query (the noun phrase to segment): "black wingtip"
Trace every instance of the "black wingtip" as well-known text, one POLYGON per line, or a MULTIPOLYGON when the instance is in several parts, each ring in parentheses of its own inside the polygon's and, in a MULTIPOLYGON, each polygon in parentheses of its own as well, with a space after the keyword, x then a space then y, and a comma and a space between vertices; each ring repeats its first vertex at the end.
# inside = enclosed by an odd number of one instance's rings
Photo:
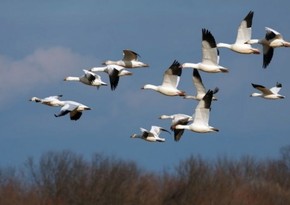
POLYGON ((276 87, 281 88, 282 86, 282 84, 278 82, 276 83, 276 87))
POLYGON ((254 88, 258 88, 258 87, 262 88, 266 88, 262 85, 251 83, 254 88))
POLYGON ((253 21, 254 12, 252 11, 250 11, 244 19, 247 23, 247 28, 253 27, 252 26, 252 19, 253 21))
POLYGON ((207 41, 212 48, 215 48, 216 46, 216 42, 214 37, 210 31, 204 28, 202 30, 202 41, 207 41))
POLYGON ((174 61, 171 65, 169 69, 169 70, 166 71, 166 72, 174 75, 181 76, 182 72, 182 65, 176 60, 174 60, 174 61))
POLYGON ((205 103, 205 108, 210 109, 213 96, 213 91, 209 89, 203 98, 203 100, 205 103))
POLYGON ((213 94, 214 94, 218 93, 219 89, 218 87, 217 87, 213 89, 213 94))
POLYGON ((178 60, 175 59, 172 64, 171 66, 174 66, 181 67, 181 65, 178 60))

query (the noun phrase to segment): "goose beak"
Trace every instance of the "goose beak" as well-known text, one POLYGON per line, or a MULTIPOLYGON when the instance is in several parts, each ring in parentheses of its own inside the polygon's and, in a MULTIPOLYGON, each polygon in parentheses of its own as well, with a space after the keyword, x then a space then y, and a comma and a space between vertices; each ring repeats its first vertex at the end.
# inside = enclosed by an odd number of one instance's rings
POLYGON ((142 67, 149 67, 149 64, 146 64, 142 67))

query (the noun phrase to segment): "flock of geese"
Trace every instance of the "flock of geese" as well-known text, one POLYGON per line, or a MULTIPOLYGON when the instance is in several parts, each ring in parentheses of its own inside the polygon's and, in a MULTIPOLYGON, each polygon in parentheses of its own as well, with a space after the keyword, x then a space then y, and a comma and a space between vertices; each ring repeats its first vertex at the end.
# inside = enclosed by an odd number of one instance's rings
MULTIPOLYGON (((200 62, 196 63, 188 62, 181 64, 176 60, 165 71, 163 75, 163 80, 160 85, 146 84, 142 88, 156 91, 166 96, 181 96, 186 99, 193 99, 199 101, 192 115, 183 114, 161 115, 159 119, 171 119, 171 124, 170 128, 174 133, 174 140, 179 142, 185 130, 199 133, 218 132, 218 129, 209 125, 209 120, 211 108, 211 102, 217 100, 215 94, 220 90, 216 87, 215 89, 206 89, 203 83, 199 71, 210 73, 228 73, 228 68, 224 67, 219 64, 219 52, 218 48, 227 48, 240 54, 260 54, 259 49, 251 47, 253 43, 262 45, 263 51, 263 62, 262 67, 265 68, 270 64, 274 53, 274 49, 280 47, 290 47, 290 42, 285 41, 280 33, 270 28, 266 27, 266 33, 264 38, 258 39, 252 39, 252 21, 254 13, 251 10, 241 22, 238 29, 236 40, 233 44, 225 43, 216 43, 215 39, 211 32, 206 29, 202 29, 202 58, 200 62), (178 89, 178 86, 183 68, 193 68, 192 78, 197 93, 193 96, 187 95, 185 91, 178 89)), ((115 90, 118 85, 120 77, 133 75, 129 69, 136 68, 149 67, 149 65, 138 60, 139 55, 135 52, 127 49, 123 51, 123 59, 118 61, 106 60, 101 67, 94 67, 88 70, 83 70, 84 74, 79 77, 68 76, 63 81, 77 81, 90 86, 95 86, 99 89, 102 86, 108 86, 97 73, 104 72, 108 74, 111 90, 115 90)), ((90 110, 91 108, 78 102, 72 101, 63 101, 59 99, 63 96, 60 95, 43 98, 33 97, 29 100, 51 106, 56 106, 61 107, 60 111, 55 117, 63 116, 70 113, 70 120, 79 120, 84 110, 90 110)), ((252 93, 250 97, 261 97, 265 99, 283 99, 285 96, 279 94, 282 84, 277 82, 275 86, 269 89, 264 86, 252 83, 253 88, 259 90, 259 93, 252 93)), ((169 133, 171 132, 159 126, 152 125, 150 130, 140 128, 141 133, 131 135, 131 138, 139 138, 151 142, 164 142, 165 138, 160 137, 161 130, 169 133)))

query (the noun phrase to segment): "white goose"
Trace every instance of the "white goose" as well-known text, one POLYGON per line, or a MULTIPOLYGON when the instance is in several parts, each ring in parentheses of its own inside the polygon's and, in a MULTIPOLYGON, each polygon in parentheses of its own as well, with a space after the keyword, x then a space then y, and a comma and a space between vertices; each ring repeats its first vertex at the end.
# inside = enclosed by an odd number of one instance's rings
POLYGON ((250 11, 240 24, 237 35, 235 43, 231 44, 223 43, 219 43, 218 42, 217 47, 223 47, 228 48, 238 53, 245 54, 260 54, 260 52, 258 49, 254 48, 249 44, 245 44, 251 39, 252 27, 252 21, 254 13, 253 11, 250 11))
POLYGON ((125 76, 132 75, 132 74, 133 73, 126 70, 125 71, 125 67, 116 65, 106 65, 108 66, 98 67, 94 67, 90 69, 90 71, 95 72, 105 72, 109 75, 111 90, 115 90, 117 86, 119 81, 119 77, 121 76, 125 76))
POLYGON ((59 100, 62 95, 55 95, 57 96, 52 96, 46 97, 42 99, 37 97, 33 97, 28 101, 34 101, 32 102, 40 103, 50 106, 61 106, 62 104, 60 100, 59 100))
POLYGON ((155 86, 157 85, 148 84, 144 85, 141 89, 149 89, 154 90, 164 95, 169 96, 185 96, 185 92, 178 89, 177 89, 180 79, 180 77, 182 73, 182 68, 181 64, 177 61, 175 60, 172 64, 164 73, 163 77, 163 81, 161 85, 155 86))
POLYGON ((184 132, 184 129, 175 129, 176 125, 187 125, 191 120, 192 122, 192 116, 191 116, 184 114, 175 114, 171 115, 162 115, 158 118, 161 119, 172 119, 170 128, 173 132, 174 130, 174 139, 175 141, 179 141, 184 132))
POLYGON ((263 68, 266 68, 270 63, 272 59, 274 52, 274 48, 281 47, 290 47, 290 42, 288 42, 284 40, 282 35, 277 31, 268 27, 265 27, 266 31, 266 33, 265 38, 261 39, 252 39, 247 42, 248 44, 252 44, 257 43, 262 45, 263 47, 263 68))
MULTIPOLYGON (((203 84, 202 79, 197 69, 193 69, 193 77, 192 77, 195 88, 196 88, 197 94, 194 96, 187 95, 183 98, 188 99, 202 100, 202 99, 206 93, 206 89, 204 85, 203 84)), ((213 90, 213 94, 217 93, 219 90, 219 88, 217 87, 213 90)), ((217 100, 217 99, 214 95, 212 100, 217 100)))
POLYGON ((199 63, 184 63, 181 67, 188 68, 194 68, 210 73, 216 73, 220 72, 227 73, 228 69, 223 67, 219 65, 219 53, 216 44, 216 42, 211 32, 206 29, 202 29, 202 61, 199 63))
POLYGON ((83 70, 85 74, 80 77, 74 77, 70 76, 65 78, 64 81, 77 81, 87 85, 94 86, 96 86, 98 88, 101 86, 106 86, 108 85, 104 82, 102 80, 100 76, 94 73, 84 69, 83 70))
POLYGON ((138 60, 139 54, 131 50, 125 49, 127 50, 123 50, 123 59, 121 60, 116 61, 108 60, 103 63, 103 65, 117 65, 122 66, 128 68, 136 68, 145 67, 149 67, 149 65, 138 60))
POLYGON ((191 124, 187 125, 180 125, 180 124, 175 126, 175 129, 186 129, 191 131, 201 133, 216 132, 220 131, 218 129, 211 126, 209 126, 209 116, 211 108, 211 104, 212 100, 213 92, 212 90, 209 90, 203 98, 198 104, 192 117, 193 118, 193 122, 191 124))
POLYGON ((267 88, 261 85, 255 84, 252 83, 252 86, 256 89, 260 91, 262 92, 260 93, 253 93, 249 96, 252 97, 261 97, 267 99, 284 99, 285 97, 285 96, 278 94, 278 93, 282 87, 282 84, 277 82, 275 87, 273 87, 270 89, 267 88))
POLYGON ((69 113, 70 113, 70 119, 73 120, 77 120, 81 117, 82 113, 82 111, 87 110, 91 110, 91 108, 87 106, 77 102, 73 101, 61 101, 61 105, 62 107, 59 113, 54 115, 56 116, 54 117, 58 117, 63 116, 69 113))
POLYGON ((149 142, 165 142, 165 138, 160 138, 159 136, 162 130, 163 131, 170 133, 170 132, 163 128, 158 126, 151 126, 151 127, 150 131, 147 130, 143 128, 140 128, 141 132, 141 136, 140 134, 134 134, 129 137, 134 138, 139 138, 149 142))

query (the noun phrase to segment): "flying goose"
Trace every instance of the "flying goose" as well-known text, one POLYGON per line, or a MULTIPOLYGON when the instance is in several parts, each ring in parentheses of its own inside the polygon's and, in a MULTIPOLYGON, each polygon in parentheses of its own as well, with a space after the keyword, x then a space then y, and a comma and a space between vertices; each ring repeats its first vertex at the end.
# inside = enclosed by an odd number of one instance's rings
POLYGON ((134 138, 138 138, 142 139, 146 141, 153 142, 165 142, 165 138, 160 138, 159 136, 162 130, 163 131, 170 133, 170 132, 163 128, 158 126, 151 126, 151 127, 150 131, 147 130, 143 128, 140 128, 141 132, 141 134, 134 134, 129 137, 134 138))
POLYGON ((138 56, 139 57, 141 56, 135 52, 131 50, 125 49, 127 50, 123 50, 123 59, 121 60, 116 61, 108 60, 103 63, 103 65, 117 65, 122 66, 126 68, 136 68, 145 67, 149 67, 149 65, 142 62, 138 60, 138 56))
POLYGON ((111 90, 115 90, 117 86, 119 81, 119 77, 121 76, 125 76, 132 75, 132 74, 133 73, 126 70, 125 71, 125 67, 117 65, 106 65, 108 66, 98 67, 94 67, 90 69, 90 71, 95 72, 105 72, 109 75, 111 90))
POLYGON ((220 131, 218 129, 211 126, 209 126, 209 116, 211 108, 211 104, 213 95, 213 91, 212 90, 208 90, 208 91, 201 101, 200 100, 197 106, 196 105, 195 113, 192 115, 193 121, 191 124, 187 125, 182 125, 180 124, 175 126, 175 129, 186 129, 194 132, 201 133, 216 132, 220 131))
POLYGON ((277 31, 268 27, 265 27, 266 32, 265 37, 266 38, 260 39, 252 39, 247 42, 248 44, 252 44, 257 43, 262 45, 263 47, 263 68, 266 68, 270 63, 272 59, 274 52, 274 48, 281 47, 290 47, 290 42, 288 42, 284 40, 282 35, 277 31))
POLYGON ((70 76, 65 78, 64 81, 77 81, 87 85, 94 86, 96 86, 98 88, 101 86, 106 86, 108 85, 104 82, 102 80, 100 76, 90 71, 83 69, 83 70, 85 74, 80 77, 74 77, 70 76))
POLYGON ((180 63, 178 61, 174 60, 174 61, 170 67, 165 71, 163 77, 163 81, 161 85, 155 86, 157 85, 148 84, 144 85, 141 89, 149 89, 154 90, 164 95, 169 96, 185 96, 185 92, 178 89, 177 88, 178 85, 180 80, 180 77, 182 73, 182 67, 180 63))
POLYGON ((73 101, 61 101, 61 105, 62 107, 59 113, 54 115, 56 116, 54 117, 58 117, 63 116, 69 113, 70 113, 70 119, 73 120, 77 120, 81 117, 82 113, 82 111, 87 110, 91 110, 91 108, 87 106, 77 102, 73 101))
POLYGON ((223 43, 219 43, 218 42, 217 47, 223 47, 228 48, 238 53, 245 54, 260 54, 260 52, 258 49, 254 48, 249 44, 245 44, 251 39, 252 27, 252 23, 254 12, 252 11, 250 11, 240 24, 239 28, 238 29, 237 35, 235 43, 231 44, 223 43))
POLYGON ((46 97, 42 99, 37 97, 33 97, 28 101, 34 101, 32 102, 40 103, 50 106, 61 106, 62 104, 60 100, 59 100, 62 95, 55 95, 57 96, 52 96, 46 97))
POLYGON ((175 141, 179 141, 184 132, 184 129, 175 129, 175 126, 180 124, 181 125, 187 125, 191 120, 192 122, 192 116, 191 116, 184 114, 175 114, 171 115, 162 115, 158 118, 161 119, 172 119, 170 128, 173 132, 174 130, 174 139, 175 141))
POLYGON ((223 67, 219 65, 219 53, 216 44, 216 42, 211 32, 206 29, 202 29, 202 61, 199 63, 183 63, 182 67, 187 68, 194 68, 210 73, 216 73, 220 72, 227 73, 228 69, 223 67))
POLYGON ((286 97, 279 94, 278 93, 282 87, 282 84, 277 82, 275 87, 273 87, 270 89, 267 88, 261 85, 255 84, 252 83, 252 86, 256 89, 260 91, 262 92, 260 93, 253 93, 249 96, 252 97, 261 97, 267 99, 283 99, 286 97))
MULTIPOLYGON (((206 89, 204 85, 203 84, 202 79, 197 69, 193 69, 193 75, 192 77, 194 86, 195 86, 197 92, 198 93, 194 96, 187 95, 183 98, 188 99, 202 100, 202 99, 206 93, 206 89)), ((217 93, 219 90, 219 88, 217 87, 213 90, 213 94, 217 93)), ((214 95, 212 100, 217 100, 217 99, 214 95)))

